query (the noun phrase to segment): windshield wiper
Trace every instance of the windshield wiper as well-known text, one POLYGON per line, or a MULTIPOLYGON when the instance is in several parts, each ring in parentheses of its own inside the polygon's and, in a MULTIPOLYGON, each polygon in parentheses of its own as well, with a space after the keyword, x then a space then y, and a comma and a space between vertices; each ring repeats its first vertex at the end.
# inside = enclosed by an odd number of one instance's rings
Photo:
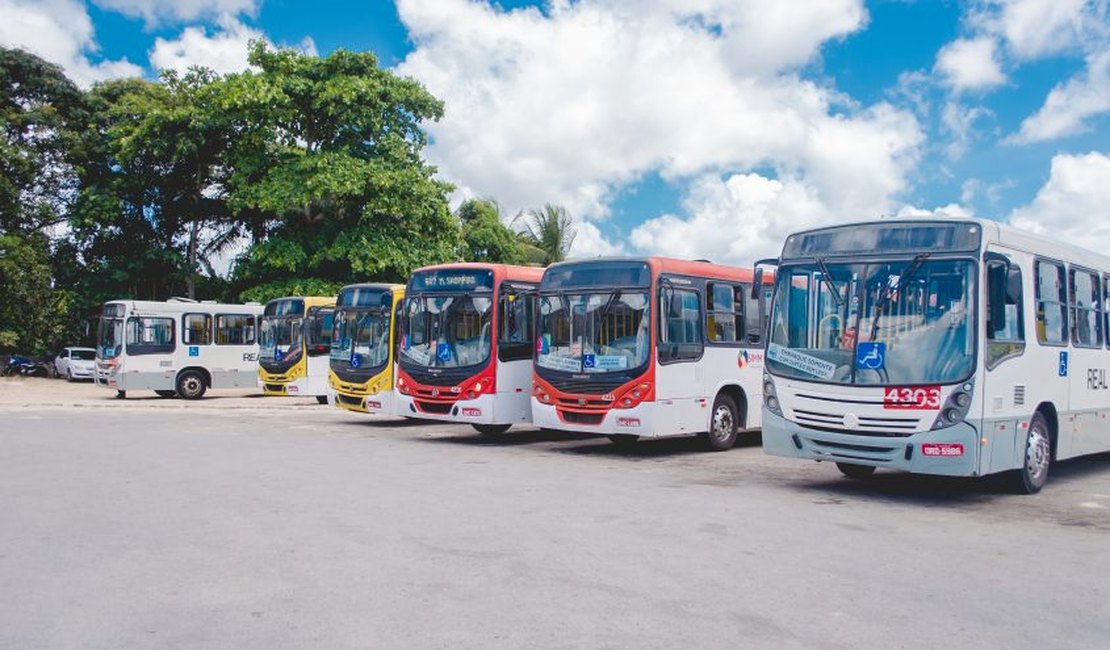
POLYGON ((892 298, 896 291, 901 291, 907 282, 911 280, 930 255, 927 251, 915 256, 910 263, 893 284, 888 282, 886 289, 881 296, 876 308, 875 314, 872 324, 869 341, 875 341, 879 330, 879 324, 885 308, 892 298))
POLYGON ((822 275, 822 280, 830 294, 831 294, 838 309, 843 306, 843 300, 831 278, 831 272, 827 265, 824 257, 817 257, 815 262, 822 275))

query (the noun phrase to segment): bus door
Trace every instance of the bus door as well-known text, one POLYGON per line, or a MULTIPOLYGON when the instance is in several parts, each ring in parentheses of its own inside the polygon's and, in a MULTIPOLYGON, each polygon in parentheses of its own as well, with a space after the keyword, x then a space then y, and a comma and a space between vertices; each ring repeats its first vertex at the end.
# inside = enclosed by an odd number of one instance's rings
POLYGON ((656 421, 655 430, 665 432, 697 432, 704 429, 709 406, 704 401, 706 379, 700 362, 704 353, 703 297, 701 288, 688 280, 677 278, 660 278, 657 298, 658 316, 656 387, 656 421))
POLYGON ((1029 358, 1025 357, 1026 345, 1024 278, 1019 260, 1010 251, 994 250, 992 246, 984 256, 984 292, 985 336, 983 354, 985 369, 980 386, 976 387, 983 397, 982 436, 989 441, 980 463, 983 474, 1013 468, 1021 456, 1025 430, 1020 426, 1034 406, 1026 404, 1029 358))
POLYGON ((507 281, 499 285, 497 313, 497 370, 496 383, 498 395, 508 397, 496 406, 500 420, 507 415, 512 421, 531 420, 530 412, 532 365, 538 299, 538 287, 531 284, 507 281))

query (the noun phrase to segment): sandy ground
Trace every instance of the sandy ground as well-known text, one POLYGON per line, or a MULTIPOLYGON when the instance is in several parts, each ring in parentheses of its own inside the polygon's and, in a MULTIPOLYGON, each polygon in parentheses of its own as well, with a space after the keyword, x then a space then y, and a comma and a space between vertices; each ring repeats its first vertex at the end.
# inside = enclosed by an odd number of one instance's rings
POLYGON ((182 400, 161 398, 150 391, 131 391, 125 400, 115 399, 116 392, 89 381, 69 382, 63 379, 19 377, 0 378, 0 408, 114 408, 205 409, 292 409, 318 405, 314 397, 267 397, 257 390, 210 390, 203 399, 191 402, 182 400))

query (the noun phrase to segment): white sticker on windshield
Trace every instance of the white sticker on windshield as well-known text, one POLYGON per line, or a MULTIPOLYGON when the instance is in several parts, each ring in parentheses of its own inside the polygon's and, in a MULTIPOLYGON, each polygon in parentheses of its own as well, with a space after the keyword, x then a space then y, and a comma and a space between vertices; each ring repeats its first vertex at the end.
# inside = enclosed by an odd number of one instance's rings
POLYGON ((628 358, 620 355, 585 355, 584 366, 587 371, 607 371, 627 369, 628 363, 628 358))
POLYGON ((805 353, 784 347, 776 342, 768 345, 767 356, 769 360, 791 367, 811 375, 824 379, 831 378, 836 369, 836 365, 805 353))
POLYGON ((537 364, 545 368, 569 372, 581 372, 581 363, 579 359, 571 357, 558 356, 549 354, 547 355, 542 355, 537 358, 537 364))
POLYGON ((404 349, 403 354, 407 356, 421 366, 428 366, 431 359, 430 353, 422 349, 411 347, 413 348, 404 349))

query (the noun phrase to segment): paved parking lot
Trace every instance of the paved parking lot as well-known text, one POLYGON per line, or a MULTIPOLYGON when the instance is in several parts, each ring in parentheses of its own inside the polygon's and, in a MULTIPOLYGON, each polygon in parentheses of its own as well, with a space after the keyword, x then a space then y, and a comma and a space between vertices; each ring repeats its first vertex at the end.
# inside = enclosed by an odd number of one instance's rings
POLYGON ((763 456, 756 437, 727 453, 705 454, 689 440, 648 442, 626 451, 594 438, 522 429, 498 441, 484 440, 465 427, 359 417, 298 398, 276 399, 234 394, 194 403, 148 398, 115 401, 104 389, 49 380, 0 380, 0 648, 227 647, 303 648, 672 647, 1104 647, 1110 631, 1110 454, 1060 464, 1042 495, 1010 496, 989 482, 882 474, 865 483, 842 479, 834 467, 763 456))

